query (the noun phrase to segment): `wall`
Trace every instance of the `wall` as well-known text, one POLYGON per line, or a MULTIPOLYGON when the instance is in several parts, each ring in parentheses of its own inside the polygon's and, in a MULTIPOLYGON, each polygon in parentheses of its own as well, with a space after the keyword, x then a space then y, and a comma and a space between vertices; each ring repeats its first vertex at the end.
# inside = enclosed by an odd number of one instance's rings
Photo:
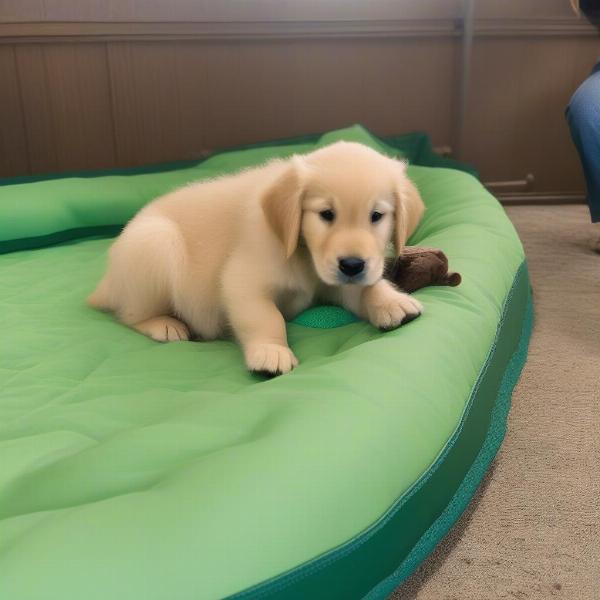
MULTIPOLYGON (((217 2, 213 0, 123 0, 119 3, 108 0, 0 0, 0 176, 143 164, 201 157, 204 152, 230 145, 325 130, 360 122, 381 135, 419 129, 429 132, 436 146, 456 146, 461 42, 461 0, 264 0, 217 2)), ((464 158, 479 166, 485 180, 521 179, 531 171, 535 176, 534 192, 568 194, 584 190, 581 175, 563 118, 564 105, 600 53, 600 43, 593 29, 571 14, 567 0, 478 0, 466 121, 462 133, 464 158)))

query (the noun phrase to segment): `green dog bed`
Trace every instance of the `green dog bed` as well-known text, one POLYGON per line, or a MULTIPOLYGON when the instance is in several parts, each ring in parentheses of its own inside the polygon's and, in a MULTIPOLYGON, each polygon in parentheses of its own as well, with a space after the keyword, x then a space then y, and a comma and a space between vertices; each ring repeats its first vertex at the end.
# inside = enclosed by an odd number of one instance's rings
POLYGON ((6 181, 0 192, 0 595, 9 600, 196 600, 222 598, 340 599, 385 598, 431 551, 464 510, 502 441, 512 390, 525 360, 532 318, 529 281, 522 246, 502 208, 471 174, 434 155, 423 135, 379 139, 358 126, 344 130, 220 153, 202 162, 150 170, 6 181), (103 271, 109 239, 145 203, 175 186, 314 148, 341 139, 359 141, 381 151, 410 158, 409 173, 421 191, 428 211, 410 243, 442 248, 464 280, 458 288, 430 287, 416 293, 427 309, 419 319, 386 334, 336 308, 313 308, 288 325, 289 342, 302 363, 292 374, 268 380, 246 373, 239 347, 230 341, 159 344, 117 323, 112 316, 91 310, 84 301, 103 271))

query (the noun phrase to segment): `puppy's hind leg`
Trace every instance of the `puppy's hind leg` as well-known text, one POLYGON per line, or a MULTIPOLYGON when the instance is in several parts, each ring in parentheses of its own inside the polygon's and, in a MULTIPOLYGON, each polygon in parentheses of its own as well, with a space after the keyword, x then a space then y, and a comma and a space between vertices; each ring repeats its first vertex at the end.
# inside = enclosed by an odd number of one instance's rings
POLYGON ((190 339, 190 334, 186 325, 182 322, 172 317, 166 316, 158 316, 137 323, 131 326, 139 332, 157 341, 165 342, 172 341, 186 341, 190 339))
POLYGON ((92 293, 87 297, 87 304, 91 307, 100 310, 110 310, 109 297, 109 287, 106 275, 100 282, 92 293))
POLYGON ((147 217, 133 222, 124 231, 111 249, 108 273, 88 302, 95 303, 100 300, 110 307, 124 324, 157 341, 181 341, 190 339, 190 332, 185 324, 171 316, 173 311, 172 300, 173 279, 182 268, 185 260, 183 242, 175 224, 162 217, 147 217))

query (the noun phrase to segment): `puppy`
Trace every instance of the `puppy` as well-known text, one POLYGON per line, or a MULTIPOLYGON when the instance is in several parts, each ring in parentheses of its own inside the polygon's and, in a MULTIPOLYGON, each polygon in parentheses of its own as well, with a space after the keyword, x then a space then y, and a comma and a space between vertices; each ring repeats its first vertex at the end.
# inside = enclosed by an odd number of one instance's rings
POLYGON ((341 305, 379 328, 392 329, 419 315, 423 306, 382 278, 386 245, 393 240, 398 255, 421 218, 424 205, 414 185, 407 179, 405 165, 358 143, 339 142, 313 152, 267 163, 263 166, 183 187, 151 202, 130 221, 110 249, 107 273, 87 301, 93 307, 113 311, 123 323, 160 342, 187 340, 193 335, 209 341, 231 331, 241 344, 248 370, 274 375, 289 372, 299 363, 287 343, 285 322, 317 301, 341 305))

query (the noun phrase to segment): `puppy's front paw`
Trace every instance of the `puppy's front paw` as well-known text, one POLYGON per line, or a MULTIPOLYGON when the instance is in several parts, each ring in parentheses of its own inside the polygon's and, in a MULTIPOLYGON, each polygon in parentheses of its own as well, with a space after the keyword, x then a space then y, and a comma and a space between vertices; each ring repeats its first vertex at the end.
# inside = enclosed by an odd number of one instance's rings
POLYGON ((290 372, 299 362, 289 347, 281 345, 269 343, 256 343, 248 346, 245 350, 245 356, 246 364, 249 370, 272 377, 278 375, 290 372))
POLYGON ((380 298, 374 300, 367 306, 367 310, 370 322, 375 326, 384 331, 394 329, 417 318, 423 311, 423 307, 421 303, 413 297, 407 294, 397 291, 393 291, 380 298))

